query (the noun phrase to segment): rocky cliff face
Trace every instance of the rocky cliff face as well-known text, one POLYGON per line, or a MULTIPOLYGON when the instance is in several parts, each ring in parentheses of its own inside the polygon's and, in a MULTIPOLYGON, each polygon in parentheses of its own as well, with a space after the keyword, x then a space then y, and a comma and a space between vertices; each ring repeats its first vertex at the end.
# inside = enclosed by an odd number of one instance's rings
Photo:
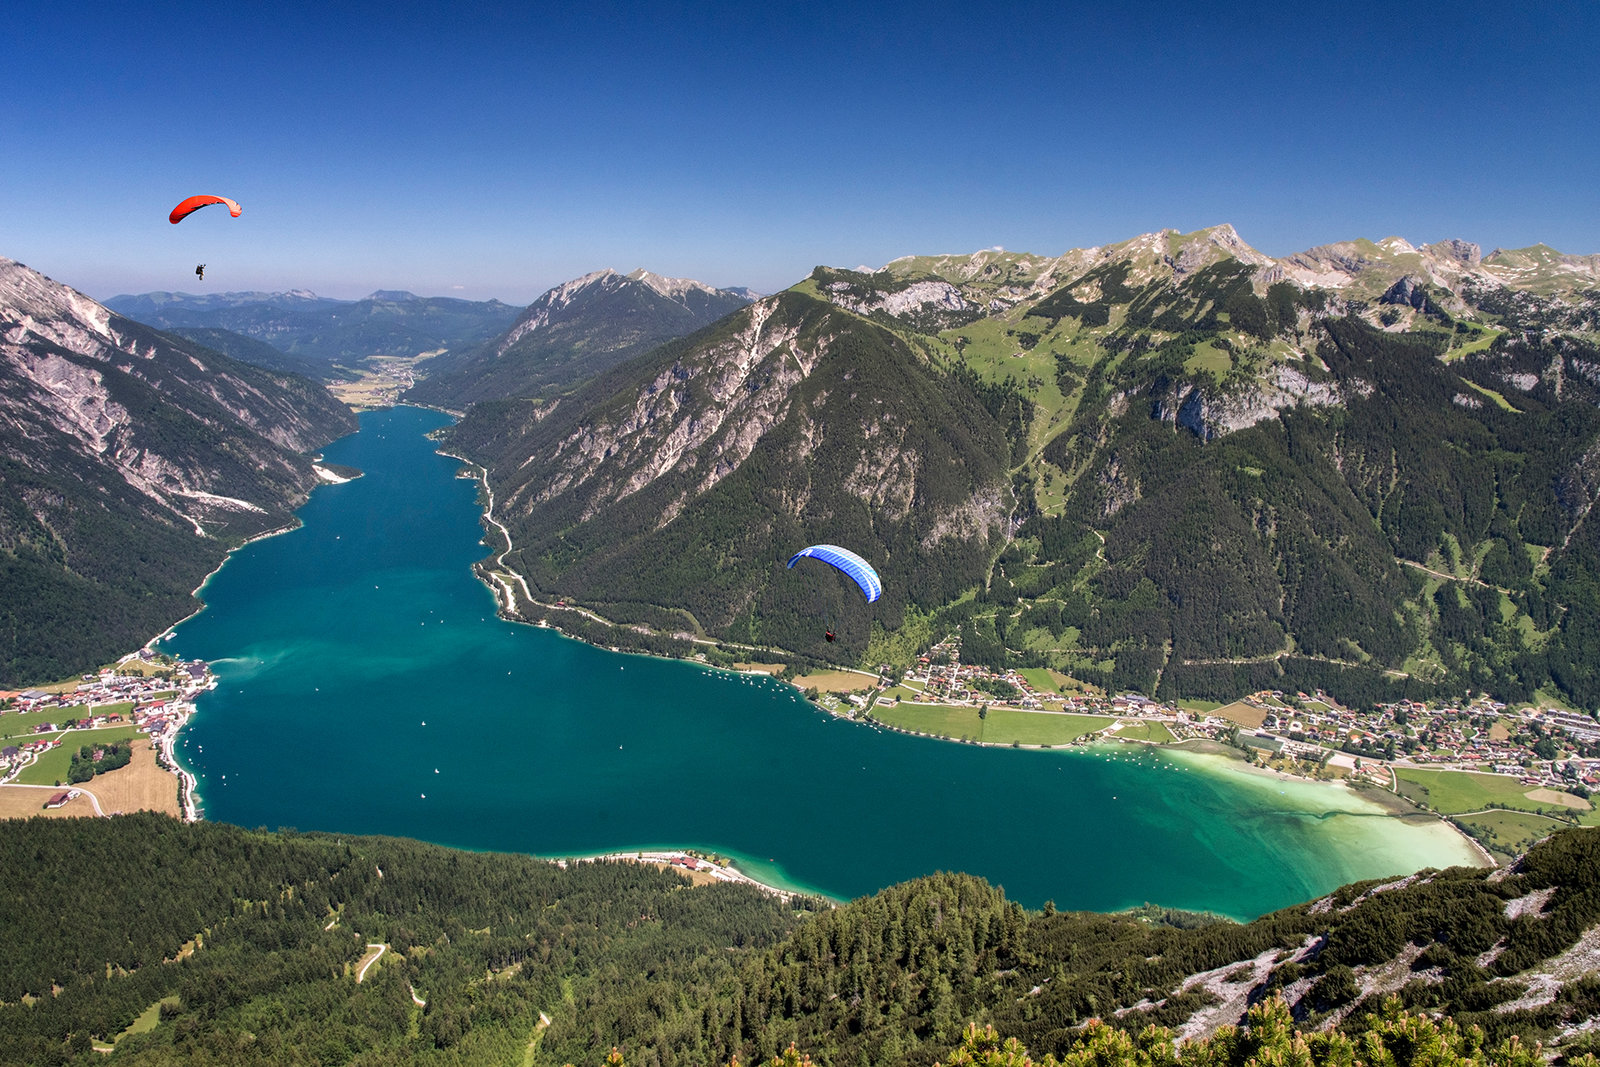
POLYGON ((1369 395, 1373 386, 1359 380, 1340 382, 1311 379, 1302 368, 1281 364, 1274 366, 1261 378, 1231 393, 1206 385, 1183 384, 1157 398, 1153 411, 1155 417, 1190 431, 1203 440, 1209 440, 1250 427, 1278 416, 1280 412, 1297 407, 1329 407, 1341 404, 1348 394, 1369 395))
MULTIPOLYGON (((225 528, 233 512, 264 514, 298 504, 315 479, 304 453, 355 427, 352 414, 326 392, 299 378, 268 373, 126 320, 79 293, 11 261, 0 261, 0 352, 7 386, 3 400, 12 428, 31 441, 58 434, 85 461, 107 465, 139 491, 199 528, 211 515, 225 528), (168 423, 192 423, 190 431, 155 434, 146 414, 168 423), (212 446, 225 437, 237 458, 220 466, 212 446)), ((13 455, 22 464, 33 465, 26 448, 13 455)))
MULTIPOLYGON (((141 622, 135 643, 192 608, 178 611, 187 593, 231 545, 255 533, 287 524, 318 479, 306 453, 356 426, 349 410, 308 379, 270 373, 125 319, 77 292, 10 260, 0 260, 0 435, 6 457, 0 491, 0 551, 14 576, 35 593, 31 605, 10 604, 8 641, 23 662, 55 664, 70 669, 94 665, 47 651, 71 643, 57 628, 96 627, 95 619, 67 619, 53 600, 90 594, 105 606, 133 597, 160 607, 135 611, 141 622)), ((102 633, 94 647, 111 651, 112 635, 102 633)))

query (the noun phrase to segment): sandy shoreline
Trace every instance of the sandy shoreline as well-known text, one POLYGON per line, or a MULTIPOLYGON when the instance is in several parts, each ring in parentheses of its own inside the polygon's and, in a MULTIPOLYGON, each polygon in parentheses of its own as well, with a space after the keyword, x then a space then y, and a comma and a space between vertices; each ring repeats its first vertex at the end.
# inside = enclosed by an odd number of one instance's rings
POLYGON ((660 849, 558 858, 551 861, 563 868, 572 863, 593 862, 599 861, 644 863, 678 871, 688 877, 697 886, 718 883, 747 884, 786 901, 802 897, 827 898, 822 894, 786 889, 763 882, 743 872, 730 860, 725 866, 694 855, 686 851, 660 849), (692 862, 694 866, 685 866, 692 862))

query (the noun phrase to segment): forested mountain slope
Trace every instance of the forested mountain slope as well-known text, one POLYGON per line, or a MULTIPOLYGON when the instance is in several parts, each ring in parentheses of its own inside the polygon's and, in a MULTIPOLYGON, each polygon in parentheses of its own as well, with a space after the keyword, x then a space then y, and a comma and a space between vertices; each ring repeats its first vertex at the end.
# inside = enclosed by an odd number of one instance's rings
POLYGON ((834 620, 842 644, 859 656, 867 643, 870 619, 897 628, 916 597, 943 600, 980 581, 1010 522, 1009 445, 973 379, 941 370, 899 336, 804 294, 789 292, 761 300, 700 332, 614 370, 572 397, 553 405, 522 401, 476 405, 448 435, 449 444, 490 467, 497 516, 511 531, 517 549, 508 560, 538 590, 573 594, 619 618, 642 617, 668 630, 705 630, 739 640, 823 651, 822 617, 834 620), (869 607, 857 591, 807 568, 783 569, 792 552, 815 541, 845 544, 870 552, 886 584, 883 599, 869 607), (652 603, 678 609, 674 615, 652 614, 652 603))
POLYGON ((525 309, 504 334, 483 344, 458 348, 426 363, 426 378, 407 392, 407 400, 459 410, 479 401, 529 397, 556 397, 663 342, 695 332, 750 302, 746 291, 720 290, 692 280, 665 278, 641 269, 624 276, 608 269, 592 273, 554 287, 525 309))
POLYGON ((307 453, 356 427, 351 412, 312 380, 259 368, 118 316, 88 298, 13 261, 0 260, 0 551, 6 594, 0 604, 0 686, 46 681, 91 668, 139 645, 195 608, 191 592, 227 551, 250 536, 286 525, 318 479, 307 453))
MULTIPOLYGON (((98 819, 0 822, 0 936, 10 948, 0 963, 0 1063, 100 1063, 94 1045, 115 1042, 115 1060, 136 1063, 558 1063, 598 1064, 617 1046, 628 1063, 675 1065, 761 1062, 793 1043, 820 1063, 928 1064, 951 1053, 969 1024, 992 1025, 1041 1056, 1107 1052, 1093 1063, 1140 1063, 1118 1030, 1170 1067, 1173 1039, 1219 1034, 1218 1060, 1196 1045, 1179 1050, 1185 1062, 1230 1063, 1248 1006, 1276 996, 1282 1005, 1255 1018, 1260 1044, 1281 1033, 1396 1031, 1397 1009, 1448 1016, 1484 1051, 1512 1037, 1556 1043, 1567 1057, 1589 1046, 1600 1011, 1600 830, 1563 830, 1510 869, 1427 872, 1391 883, 1361 883, 1244 925, 1150 908, 1122 915, 1025 911, 980 880, 954 874, 923 878, 837 908, 808 913, 745 885, 692 888, 677 874, 628 863, 554 864, 524 856, 466 853, 395 839, 255 831, 141 815, 98 819)), ((1420 1052, 1396 1045, 1397 1065, 1420 1052)))
MULTIPOLYGON (((907 353, 907 381, 938 380, 940 401, 900 385, 900 371, 881 379, 885 403, 902 403, 907 444, 892 459, 797 406, 775 421, 752 416, 802 363, 779 361, 779 375, 714 399, 670 389, 679 428, 736 423, 750 443, 710 458, 649 423, 682 346, 650 354, 604 385, 550 406, 510 405, 474 411, 454 437, 508 492, 517 565, 542 590, 612 609, 630 597, 689 612, 713 636, 810 653, 793 605, 782 603, 778 568, 794 546, 844 537, 894 577, 874 617, 883 639, 844 646, 862 665, 903 664, 930 640, 960 634, 964 660, 995 666, 1049 666, 1089 684, 1168 697, 1230 698, 1259 688, 1323 689, 1348 702, 1486 692, 1513 701, 1544 692, 1579 707, 1600 709, 1600 535, 1586 519, 1600 485, 1600 303, 1592 259, 1539 248, 1489 253, 1461 240, 1414 246, 1399 238, 1332 244, 1280 259, 1261 254, 1224 225, 1190 234, 1165 231, 1053 258, 997 251, 898 260, 875 272, 820 268, 770 306, 798 310, 804 298, 833 306, 820 342, 838 364, 884 349, 907 353), (884 532, 902 506, 878 484, 898 483, 895 462, 951 475, 948 459, 925 463, 917 449, 961 424, 1005 470, 973 472, 965 484, 994 487, 961 564, 910 565, 884 532), (643 485, 781 484, 811 435, 843 448, 835 505, 863 516, 842 528, 778 495, 745 490, 739 506, 692 507, 699 491, 633 495, 643 485), (669 561, 654 576, 610 562, 648 556, 669 561), (965 395, 979 402, 954 424, 941 402, 965 395), (619 480, 575 472, 575 456, 599 471, 622 470, 619 480)), ((710 357, 721 338, 750 328, 744 311, 707 332, 705 365, 733 366, 738 345, 710 357)))

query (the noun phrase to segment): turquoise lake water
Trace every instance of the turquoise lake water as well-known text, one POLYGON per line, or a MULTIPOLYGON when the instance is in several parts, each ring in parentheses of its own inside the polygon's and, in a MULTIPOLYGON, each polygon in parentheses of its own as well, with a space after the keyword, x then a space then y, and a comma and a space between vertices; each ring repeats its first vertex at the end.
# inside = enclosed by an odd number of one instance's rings
POLYGON ((1168 754, 1128 744, 1088 752, 987 749, 901 735, 833 719, 780 683, 679 662, 620 655, 496 617, 494 598, 468 568, 485 555, 475 485, 423 435, 447 422, 438 412, 402 407, 363 414, 360 431, 326 448, 326 460, 362 468, 365 477, 317 489, 301 512, 302 528, 241 548, 202 588, 205 610, 181 624, 162 650, 212 661, 219 686, 202 695, 178 751, 197 778, 205 817, 245 825, 408 836, 459 847, 565 857, 662 846, 715 849, 761 880, 847 899, 936 870, 962 870, 986 877, 1024 905, 1109 910, 1150 902, 1248 917, 1311 898, 1348 881, 1474 861, 1470 847, 1443 824, 1405 825, 1340 787, 1285 781, 1233 769, 1225 759, 1168 754))

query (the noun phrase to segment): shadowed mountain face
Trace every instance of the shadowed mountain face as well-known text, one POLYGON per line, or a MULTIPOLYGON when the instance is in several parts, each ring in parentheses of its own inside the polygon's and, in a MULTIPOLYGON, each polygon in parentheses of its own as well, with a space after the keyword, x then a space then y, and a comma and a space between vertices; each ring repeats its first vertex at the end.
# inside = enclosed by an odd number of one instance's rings
POLYGON ((4 410, 0 542, 7 594, 0 623, 0 684, 56 679, 131 649, 194 609, 190 593, 231 547, 250 536, 284 526, 318 480, 306 453, 356 427, 351 412, 313 381, 241 363, 205 347, 136 323, 13 261, 0 259, 0 409, 4 410))
POLYGON ((665 278, 640 269, 626 276, 606 269, 557 286, 527 308, 504 335, 476 347, 459 348, 427 362, 427 377, 409 392, 406 399, 459 410, 482 400, 558 396, 661 343, 694 332, 750 302, 747 290, 718 290, 694 281, 665 278))
POLYGON ((1592 259, 1537 249, 1486 254, 1462 240, 1416 247, 1399 238, 1331 244, 1280 260, 1256 251, 1226 225, 1185 235, 1167 231, 1052 258, 1000 251, 898 260, 877 271, 820 268, 797 286, 555 401, 479 404, 455 439, 487 467, 521 554, 508 559, 543 590, 606 606, 617 618, 789 649, 900 664, 932 635, 960 634, 964 660, 994 667, 1044 666, 1106 689, 1221 699, 1262 688, 1324 689, 1354 702, 1486 692, 1521 700, 1544 688, 1586 708, 1600 703, 1600 541, 1586 518, 1600 486, 1600 304, 1592 259), (895 573, 873 615, 886 640, 813 650, 774 563, 804 543, 846 543, 895 573), (829 514, 794 490, 822 463, 836 475, 829 514), (974 453, 938 451, 959 441, 983 442, 974 453))
POLYGON ((220 329, 245 336, 313 366, 324 381, 348 376, 365 358, 375 355, 410 356, 479 344, 501 333, 518 315, 517 309, 497 301, 478 302, 447 298, 423 298, 405 291, 381 290, 360 301, 333 300, 302 291, 283 293, 231 293, 196 296, 180 292, 114 296, 105 305, 118 313, 160 329, 220 329))

